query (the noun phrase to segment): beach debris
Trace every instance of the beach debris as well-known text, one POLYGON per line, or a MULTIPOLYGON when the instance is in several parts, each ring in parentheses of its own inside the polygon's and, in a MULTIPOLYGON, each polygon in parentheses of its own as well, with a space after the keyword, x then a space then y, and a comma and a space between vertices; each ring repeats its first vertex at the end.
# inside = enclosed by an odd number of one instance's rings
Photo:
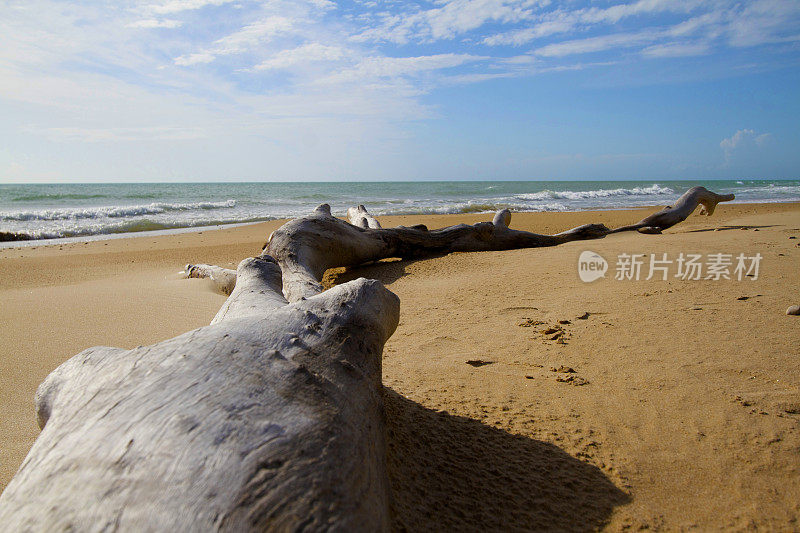
POLYGON ((577 317, 577 319, 581 320, 585 320, 589 318, 590 314, 589 312, 586 312, 582 315, 577 317))
POLYGON ((568 383, 575 386, 581 386, 589 384, 589 381, 585 379, 575 375, 561 375, 556 377, 556 381, 559 382, 568 383))
POLYGON ((789 236, 788 239, 797 239, 797 237, 795 236, 789 236))
POLYGON ((564 373, 574 373, 576 372, 572 367, 564 366, 566 365, 561 365, 558 367, 551 367, 551 372, 564 373))
POLYGON ((747 407, 753 406, 753 402, 748 400, 743 399, 741 396, 736 396, 734 400, 742 406, 747 407))
POLYGON ((796 403, 798 404, 790 404, 783 407, 784 412, 788 414, 800 414, 800 403, 796 403))
POLYGON ((566 325, 571 324, 570 320, 569 320, 563 319, 565 320, 559 320, 558 323, 562 325, 566 325))
POLYGON ((184 271, 187 278, 194 278, 209 279, 214 283, 214 287, 221 293, 229 296, 233 291, 235 287, 237 278, 237 270, 228 269, 213 265, 201 264, 188 264, 184 266, 184 271))
POLYGON ((544 322, 530 318, 526 318, 524 322, 518 324, 519 327, 530 327, 539 325, 544 324, 544 322))
POLYGON ((788 315, 800 315, 800 305, 792 305, 787 308, 786 313, 788 315))
POLYGON ((749 299, 751 297, 747 296, 739 296, 741 297, 737 297, 736 300, 741 301, 745 301, 749 299))
POLYGON ((469 365, 475 367, 479 367, 492 364, 495 362, 493 361, 488 361, 479 359, 475 359, 473 360, 468 360, 464 362, 469 365))
POLYGON ((534 376, 530 375, 525 375, 525 379, 534 379, 534 376))

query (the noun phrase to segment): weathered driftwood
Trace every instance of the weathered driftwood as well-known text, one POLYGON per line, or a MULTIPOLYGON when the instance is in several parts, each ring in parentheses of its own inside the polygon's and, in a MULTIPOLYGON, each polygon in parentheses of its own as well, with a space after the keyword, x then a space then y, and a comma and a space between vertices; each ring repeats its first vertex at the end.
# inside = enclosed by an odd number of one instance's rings
POLYGON ((364 228, 380 229, 382 227, 378 221, 367 210, 364 205, 359 205, 356 207, 350 207, 347 212, 349 221, 352 225, 364 228))
POLYGON ((236 286, 237 270, 228 269, 214 265, 202 264, 186 264, 184 271, 187 278, 204 278, 212 280, 219 291, 226 295, 230 295, 236 286))
POLYGON ((289 305, 282 295, 280 269, 268 257, 246 259, 239 267, 236 288, 210 325, 152 346, 127 350, 105 347, 88 349, 57 368, 39 388, 35 404, 42 432, 21 467, 0 498, 0 523, 6 531, 211 531, 311 530, 380 531, 388 529, 388 496, 381 389, 381 351, 397 324, 400 301, 377 281, 360 279, 289 305))
POLYGON ((732 200, 736 197, 732 194, 721 195, 710 191, 702 187, 697 186, 690 189, 677 200, 674 206, 668 206, 662 210, 647 217, 635 224, 618 228, 611 232, 617 232, 633 230, 637 230, 642 233, 657 234, 670 227, 685 220, 700 204, 701 208, 700 213, 708 216, 712 215, 718 203, 732 200))
POLYGON ((317 293, 322 289, 320 282, 325 270, 334 267, 357 265, 389 257, 412 258, 457 251, 474 251, 501 250, 554 245, 574 240, 594 238, 606 235, 609 231, 604 225, 589 224, 555 235, 541 235, 507 228, 511 216, 508 210, 499 211, 492 222, 484 222, 473 225, 460 224, 437 230, 429 230, 418 227, 403 227, 374 229, 356 226, 332 216, 328 204, 322 204, 310 215, 287 222, 272 234, 264 252, 275 258, 280 266, 285 280, 284 293, 289 302, 317 293))
POLYGON ((377 281, 358 279, 322 293, 321 278, 327 268, 356 265, 389 257, 420 257, 456 251, 500 250, 555 245, 574 240, 599 238, 616 231, 656 232, 682 221, 700 204, 710 215, 718 202, 734 199, 696 186, 671 206, 633 225, 614 230, 592 223, 555 235, 542 235, 509 229, 510 211, 500 210, 492 221, 428 231, 425 226, 383 228, 362 206, 350 212, 351 223, 336 219, 324 203, 309 216, 288 222, 271 235, 261 257, 243 260, 236 272, 211 265, 186 265, 188 277, 210 277, 229 297, 210 325, 152 346, 130 350, 102 347, 85 350, 56 369, 37 390, 36 409, 42 432, 21 467, 0 498, 0 524, 9 531, 100 530, 110 529, 199 531, 302 530, 382 531, 389 526, 380 359, 382 348, 398 323, 399 300, 377 281))
POLYGON ((290 301, 321 291, 320 281, 327 268, 356 265, 391 257, 407 258, 428 256, 457 251, 476 251, 501 250, 558 245, 569 241, 601 238, 613 232, 636 230, 646 233, 655 233, 672 226, 688 217, 698 205, 703 205, 708 215, 712 214, 717 202, 733 200, 733 195, 719 195, 700 187, 694 187, 681 196, 673 207, 669 207, 644 219, 636 224, 613 230, 601 224, 588 224, 554 235, 543 235, 510 229, 511 212, 506 209, 497 212, 492 222, 483 222, 472 225, 461 224, 436 230, 428 230, 424 226, 387 228, 365 227, 366 211, 362 206, 350 211, 351 224, 333 217, 327 204, 320 205, 311 215, 290 221, 274 232, 263 251, 277 260, 282 269, 284 278, 291 281, 283 292, 290 301))

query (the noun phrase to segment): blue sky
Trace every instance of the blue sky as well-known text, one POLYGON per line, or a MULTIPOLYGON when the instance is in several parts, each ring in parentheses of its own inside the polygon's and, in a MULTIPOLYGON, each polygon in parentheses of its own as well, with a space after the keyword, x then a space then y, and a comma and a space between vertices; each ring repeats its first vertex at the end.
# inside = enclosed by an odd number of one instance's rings
POLYGON ((120 2, 13 0, 0 3, 0 182, 231 180, 581 179, 797 178, 800 174, 800 4, 797 0, 713 1, 638 0, 633 2, 520 0, 349 1, 311 0, 151 0, 120 2))

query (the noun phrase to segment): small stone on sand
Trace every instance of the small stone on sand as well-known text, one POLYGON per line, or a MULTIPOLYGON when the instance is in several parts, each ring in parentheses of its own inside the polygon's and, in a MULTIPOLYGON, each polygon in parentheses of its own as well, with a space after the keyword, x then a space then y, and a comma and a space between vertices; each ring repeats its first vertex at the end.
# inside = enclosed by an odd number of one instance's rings
POLYGON ((794 305, 787 308, 786 313, 788 315, 800 315, 800 305, 794 305))

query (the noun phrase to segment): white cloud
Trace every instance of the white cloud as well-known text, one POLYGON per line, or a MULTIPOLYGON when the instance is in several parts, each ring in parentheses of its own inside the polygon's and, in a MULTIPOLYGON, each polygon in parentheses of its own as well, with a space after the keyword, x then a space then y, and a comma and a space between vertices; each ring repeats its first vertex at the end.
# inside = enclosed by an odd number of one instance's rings
POLYGON ((142 19, 128 24, 125 26, 133 28, 177 28, 183 25, 181 21, 170 19, 142 19))
POLYGON ((250 47, 275 36, 290 30, 292 26, 292 22, 287 18, 283 16, 271 16, 245 26, 239 30, 214 42, 218 54, 236 53, 246 50, 250 47))
POLYGON ((292 27, 292 21, 282 16, 270 16, 245 26, 235 32, 214 41, 213 46, 208 49, 198 53, 183 55, 174 59, 175 64, 181 66, 188 66, 201 63, 210 63, 220 56, 245 52, 257 45, 269 40, 279 34, 288 32, 292 27))
POLYGON ((457 36, 478 28, 489 22, 506 23, 517 22, 530 19, 533 15, 531 8, 540 3, 532 0, 444 0, 439 3, 441 7, 400 14, 383 14, 378 25, 362 31, 353 37, 356 41, 383 41, 399 43, 405 43, 416 40, 429 41, 452 39, 457 36))
POLYGON ((535 50, 535 53, 540 56, 551 57, 559 57, 571 55, 598 52, 621 47, 631 47, 652 42, 660 36, 659 32, 651 30, 641 31, 642 32, 612 34, 589 38, 561 42, 544 46, 535 50))
MULTIPOLYGON (((619 4, 604 8, 588 8, 571 11, 559 9, 539 16, 534 11, 519 8, 514 12, 518 18, 506 20, 494 19, 503 22, 513 22, 531 20, 536 21, 533 25, 485 37, 482 42, 490 46, 505 45, 518 46, 537 39, 555 34, 584 29, 593 25, 606 24, 615 24, 627 17, 665 12, 688 13, 695 9, 699 4, 698 0, 640 0, 630 4, 619 4)), ((475 19, 482 25, 490 19, 475 19)))
POLYGON ((382 78, 391 78, 416 75, 423 73, 456 67, 468 63, 486 60, 486 57, 476 56, 465 54, 440 54, 427 56, 409 57, 368 57, 362 60, 353 68, 344 70, 325 78, 322 82, 332 83, 357 80, 367 82, 382 78))
POLYGON ((254 70, 264 70, 283 69, 300 64, 322 61, 334 61, 344 58, 345 52, 340 46, 328 46, 317 43, 309 43, 296 48, 284 50, 276 54, 270 58, 253 67, 254 70))
POLYGON ((663 12, 671 12, 682 13, 689 12, 700 4, 699 0, 640 0, 630 4, 619 4, 611 6, 607 8, 591 8, 579 11, 579 17, 581 22, 588 23, 606 23, 615 24, 624 18, 637 15, 658 13, 663 12))
POLYGON ((668 31, 669 35, 676 37, 681 37, 693 35, 699 31, 705 29, 722 21, 727 15, 721 11, 713 11, 689 19, 673 26, 668 31))
POLYGON ((724 151, 728 151, 732 150, 747 140, 753 138, 755 134, 754 130, 750 129, 740 129, 729 138, 725 138, 720 142, 720 146, 724 151))
POLYGON ((703 55, 709 53, 710 49, 708 43, 669 43, 650 46, 642 50, 642 54, 647 57, 656 58, 679 57, 683 57, 703 55))
POLYGON ((496 34, 483 39, 483 43, 491 46, 504 45, 511 45, 518 46, 529 42, 533 40, 555 34, 567 32, 573 28, 573 23, 566 20, 553 20, 540 23, 528 28, 520 29, 500 34, 496 34))
POLYGON ((733 156, 739 152, 752 152, 756 149, 763 148, 772 137, 770 133, 757 134, 753 129, 739 129, 731 137, 723 139, 720 143, 725 159, 726 164, 730 163, 733 156))
POLYGON ((730 44, 737 47, 756 46, 768 43, 800 41, 797 29, 800 25, 800 2, 793 0, 757 0, 743 4, 743 9, 734 11, 731 22, 726 28, 730 44))
POLYGON ((197 64, 205 64, 213 62, 216 58, 216 54, 208 52, 200 52, 202 53, 197 53, 180 56, 174 59, 174 64, 181 66, 189 66, 197 64))
POLYGON ((169 0, 164 2, 150 4, 145 7, 150 11, 159 14, 168 14, 177 13, 185 11, 197 10, 209 6, 219 6, 231 3, 237 0, 169 0))

